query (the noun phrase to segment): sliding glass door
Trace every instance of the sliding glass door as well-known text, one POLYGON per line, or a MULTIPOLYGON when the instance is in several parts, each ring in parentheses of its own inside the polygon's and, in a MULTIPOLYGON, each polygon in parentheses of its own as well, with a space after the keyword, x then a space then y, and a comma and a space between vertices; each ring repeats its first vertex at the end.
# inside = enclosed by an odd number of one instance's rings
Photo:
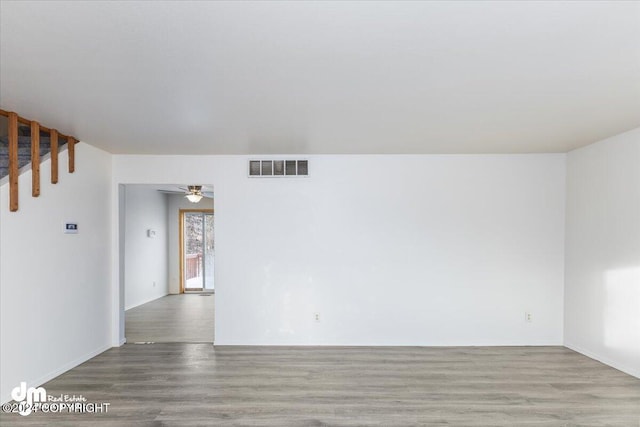
POLYGON ((207 211, 186 211, 182 213, 182 246, 181 251, 182 259, 183 289, 186 291, 214 291, 214 245, 213 212, 207 211))

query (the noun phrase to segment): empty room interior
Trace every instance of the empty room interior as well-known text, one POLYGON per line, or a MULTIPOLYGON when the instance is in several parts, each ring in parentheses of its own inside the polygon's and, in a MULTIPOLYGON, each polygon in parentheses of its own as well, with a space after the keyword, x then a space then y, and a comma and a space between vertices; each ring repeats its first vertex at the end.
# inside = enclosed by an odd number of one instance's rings
POLYGON ((120 187, 125 202, 119 206, 123 213, 124 278, 125 336, 128 343, 214 343, 215 310, 214 226, 213 189, 209 186, 171 185, 140 185, 130 184, 120 187))
POLYGON ((640 1, 300 1, 0 1, 0 425, 208 426, 229 425, 274 426, 640 426, 640 1))

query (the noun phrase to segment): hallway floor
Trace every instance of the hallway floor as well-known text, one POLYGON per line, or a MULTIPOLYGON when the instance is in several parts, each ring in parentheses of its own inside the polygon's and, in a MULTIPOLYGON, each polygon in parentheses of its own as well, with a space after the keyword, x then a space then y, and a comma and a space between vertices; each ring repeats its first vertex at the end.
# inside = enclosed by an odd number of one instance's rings
POLYGON ((214 338, 214 304, 215 294, 194 294, 168 295, 145 304, 133 308, 125 312, 125 336, 129 345, 137 342, 178 343, 212 343, 214 338))

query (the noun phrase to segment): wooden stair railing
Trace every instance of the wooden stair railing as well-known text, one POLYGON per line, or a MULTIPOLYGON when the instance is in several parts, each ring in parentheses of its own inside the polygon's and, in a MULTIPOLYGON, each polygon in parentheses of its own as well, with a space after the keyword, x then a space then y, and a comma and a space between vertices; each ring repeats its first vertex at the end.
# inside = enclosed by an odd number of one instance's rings
POLYGON ((56 129, 49 128, 42 126, 37 122, 20 117, 15 112, 11 112, 0 109, 0 115, 8 117, 8 158, 9 180, 9 207, 11 212, 17 211, 19 206, 18 199, 19 193, 18 189, 19 175, 18 144, 18 129, 19 123, 30 125, 31 142, 32 197, 38 197, 40 193, 40 132, 43 131, 50 133, 51 175, 51 183, 58 184, 58 168, 59 138, 66 139, 68 151, 68 169, 69 173, 74 173, 75 169, 75 145, 78 141, 76 138, 59 133, 56 129))

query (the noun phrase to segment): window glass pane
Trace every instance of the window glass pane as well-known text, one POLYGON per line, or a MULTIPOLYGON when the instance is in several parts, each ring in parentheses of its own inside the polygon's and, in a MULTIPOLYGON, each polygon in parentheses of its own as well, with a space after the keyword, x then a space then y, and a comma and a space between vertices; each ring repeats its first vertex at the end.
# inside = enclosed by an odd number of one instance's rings
POLYGON ((198 290, 203 288, 203 230, 204 222, 202 213, 185 213, 184 218, 184 276, 184 288, 187 290, 198 290))
POLYGON ((205 214, 204 217, 204 280, 204 288, 208 290, 214 290, 214 229, 213 214, 205 214))

